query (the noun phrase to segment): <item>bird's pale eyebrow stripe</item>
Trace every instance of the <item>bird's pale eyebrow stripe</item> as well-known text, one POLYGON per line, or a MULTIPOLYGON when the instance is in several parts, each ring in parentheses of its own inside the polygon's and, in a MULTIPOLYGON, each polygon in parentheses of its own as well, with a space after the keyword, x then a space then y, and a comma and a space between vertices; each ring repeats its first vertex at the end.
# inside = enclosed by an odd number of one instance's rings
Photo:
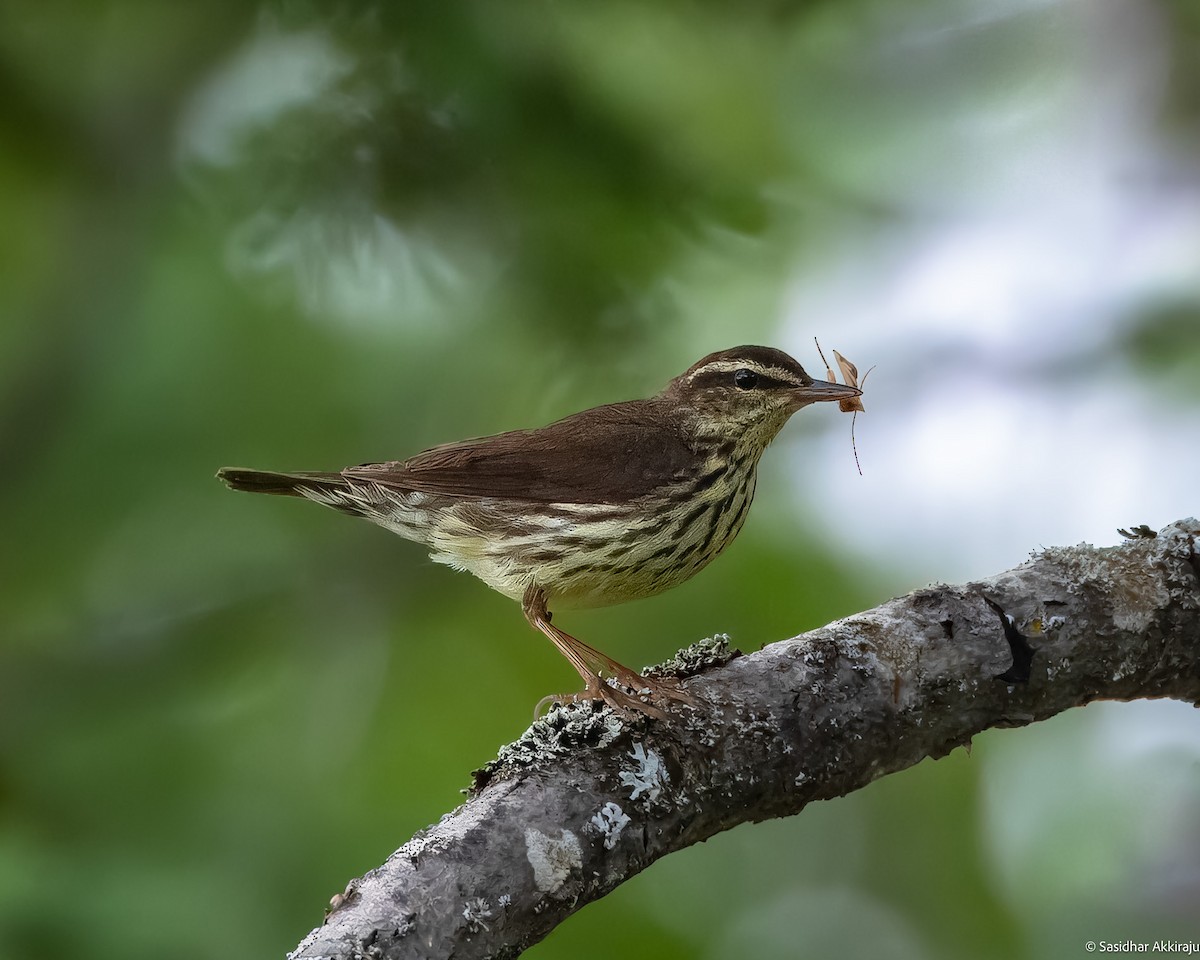
POLYGON ((767 366, 751 361, 722 360, 709 363, 694 371, 689 377, 689 382, 694 382, 699 378, 709 379, 709 375, 729 374, 738 370, 747 369, 751 370, 763 377, 780 383, 799 385, 803 383, 793 371, 777 366, 767 366))

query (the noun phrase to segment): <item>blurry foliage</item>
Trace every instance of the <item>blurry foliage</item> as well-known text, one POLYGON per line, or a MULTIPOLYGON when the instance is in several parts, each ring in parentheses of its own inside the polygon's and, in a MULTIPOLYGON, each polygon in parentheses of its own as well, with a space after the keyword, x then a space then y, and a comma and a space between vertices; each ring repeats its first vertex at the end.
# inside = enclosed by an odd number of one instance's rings
MULTIPOLYGON (((45 4, 14 0, 0 10, 0 382, 0 957, 279 955, 317 921, 327 897, 457 802, 468 772, 524 727, 533 702, 575 679, 511 603, 383 532, 310 507, 227 494, 211 476, 222 463, 305 468, 400 456, 439 441, 543 422, 589 404, 650 392, 709 349, 770 338, 782 293, 797 265, 819 271, 836 239, 904 215, 898 182, 921 182, 928 137, 946 117, 1012 109, 1055 81, 1056 4, 940 32, 950 4, 487 3, 45 4), (939 28, 914 47, 885 42, 905 22, 939 28)), ((857 918, 905 956, 1013 956, 1026 940, 1022 920, 993 886, 979 845, 978 766, 957 754, 790 821, 741 829, 663 863, 559 929, 535 956, 732 956, 744 942, 791 957, 794 911, 814 901, 822 935, 852 957, 857 918)), ((779 469, 740 542, 700 579, 654 601, 571 617, 570 626, 625 661, 648 662, 717 629, 748 649, 879 600, 870 572, 846 569, 787 514, 779 469)), ((1162 363, 1196 318, 1184 310, 1148 319, 1134 339, 1139 354, 1162 363)), ((1195 11, 1179 3, 1179 64, 1194 71, 1195 11)), ((1174 98, 1177 129, 1195 134, 1194 82, 1174 98)))
MULTIPOLYGON (((246 132, 236 147, 246 163, 202 173, 233 215, 249 209, 279 225, 311 205, 359 223, 382 214, 426 249, 425 256, 462 269, 503 260, 504 284, 540 333, 540 317, 555 317, 558 336, 596 340, 599 346, 615 335, 632 336, 649 317, 637 308, 638 296, 670 266, 681 245, 716 227, 761 234, 768 216, 761 184, 784 171, 784 155, 771 109, 746 109, 747 103, 770 107, 774 89, 761 50, 770 26, 751 14, 732 25, 724 12, 696 7, 683 16, 627 3, 574 9, 552 4, 506 5, 390 4, 318 20, 320 33, 310 39, 330 62, 328 82, 315 98, 293 105, 268 126, 246 132)), ((266 35, 313 30, 311 18, 286 7, 266 35)))
POLYGON ((1200 302, 1178 301, 1155 304, 1143 311, 1129 330, 1127 345, 1132 358, 1151 371, 1157 379, 1168 378, 1182 389, 1194 395, 1200 387, 1200 302))

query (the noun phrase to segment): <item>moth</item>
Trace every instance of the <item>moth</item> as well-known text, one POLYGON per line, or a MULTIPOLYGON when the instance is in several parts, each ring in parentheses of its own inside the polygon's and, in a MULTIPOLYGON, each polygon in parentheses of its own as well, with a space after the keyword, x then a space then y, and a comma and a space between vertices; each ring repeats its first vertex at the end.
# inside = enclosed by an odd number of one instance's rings
MULTIPOLYGON (((853 413, 851 431, 852 448, 859 475, 863 474, 856 447, 855 428, 857 413, 866 411, 860 396, 838 401, 840 411, 853 413)), ((859 388, 860 384, 857 367, 834 348, 833 352, 845 384, 850 387, 859 388)), ((838 383, 837 375, 829 364, 815 336, 814 341, 822 361, 826 365, 827 379, 833 383, 838 383)), ((865 381, 875 366, 871 366, 863 376, 861 384, 865 385, 865 381)))

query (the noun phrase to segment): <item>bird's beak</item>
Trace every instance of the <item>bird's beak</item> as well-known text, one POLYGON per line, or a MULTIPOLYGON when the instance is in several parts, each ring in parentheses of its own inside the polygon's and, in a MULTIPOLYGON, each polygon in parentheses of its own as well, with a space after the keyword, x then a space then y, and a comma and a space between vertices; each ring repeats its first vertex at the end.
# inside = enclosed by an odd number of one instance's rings
POLYGON ((805 405, 816 402, 848 400, 862 395, 862 391, 856 387, 825 381, 815 380, 806 386, 793 388, 792 394, 799 405, 805 405))

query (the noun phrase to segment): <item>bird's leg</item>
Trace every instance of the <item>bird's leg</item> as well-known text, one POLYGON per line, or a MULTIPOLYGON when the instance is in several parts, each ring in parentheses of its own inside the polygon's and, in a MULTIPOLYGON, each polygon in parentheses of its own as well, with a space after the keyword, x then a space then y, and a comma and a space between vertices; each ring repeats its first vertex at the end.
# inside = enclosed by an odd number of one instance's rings
POLYGON ((666 698, 691 703, 692 699, 675 684, 666 681, 644 677, 553 625, 543 589, 532 584, 525 592, 522 605, 524 614, 529 623, 547 636, 578 672, 585 682, 585 689, 577 694, 545 698, 542 703, 552 699, 571 701, 588 700, 603 700, 618 711, 628 716, 638 712, 661 719, 667 718, 664 712, 641 698, 642 694, 657 698, 666 698), (605 681, 606 674, 630 691, 631 695, 605 681))
MULTIPOLYGON (((546 635, 577 671, 585 682, 585 689, 579 693, 543 698, 535 710, 535 716, 547 701, 556 700, 567 702, 603 700, 628 718, 640 712, 665 720, 665 715, 662 711, 631 696, 605 682, 599 670, 590 663, 587 654, 592 651, 575 638, 551 624, 544 591, 532 584, 526 591, 523 600, 523 611, 528 622, 546 635)), ((622 667, 628 673, 633 673, 622 667)))

